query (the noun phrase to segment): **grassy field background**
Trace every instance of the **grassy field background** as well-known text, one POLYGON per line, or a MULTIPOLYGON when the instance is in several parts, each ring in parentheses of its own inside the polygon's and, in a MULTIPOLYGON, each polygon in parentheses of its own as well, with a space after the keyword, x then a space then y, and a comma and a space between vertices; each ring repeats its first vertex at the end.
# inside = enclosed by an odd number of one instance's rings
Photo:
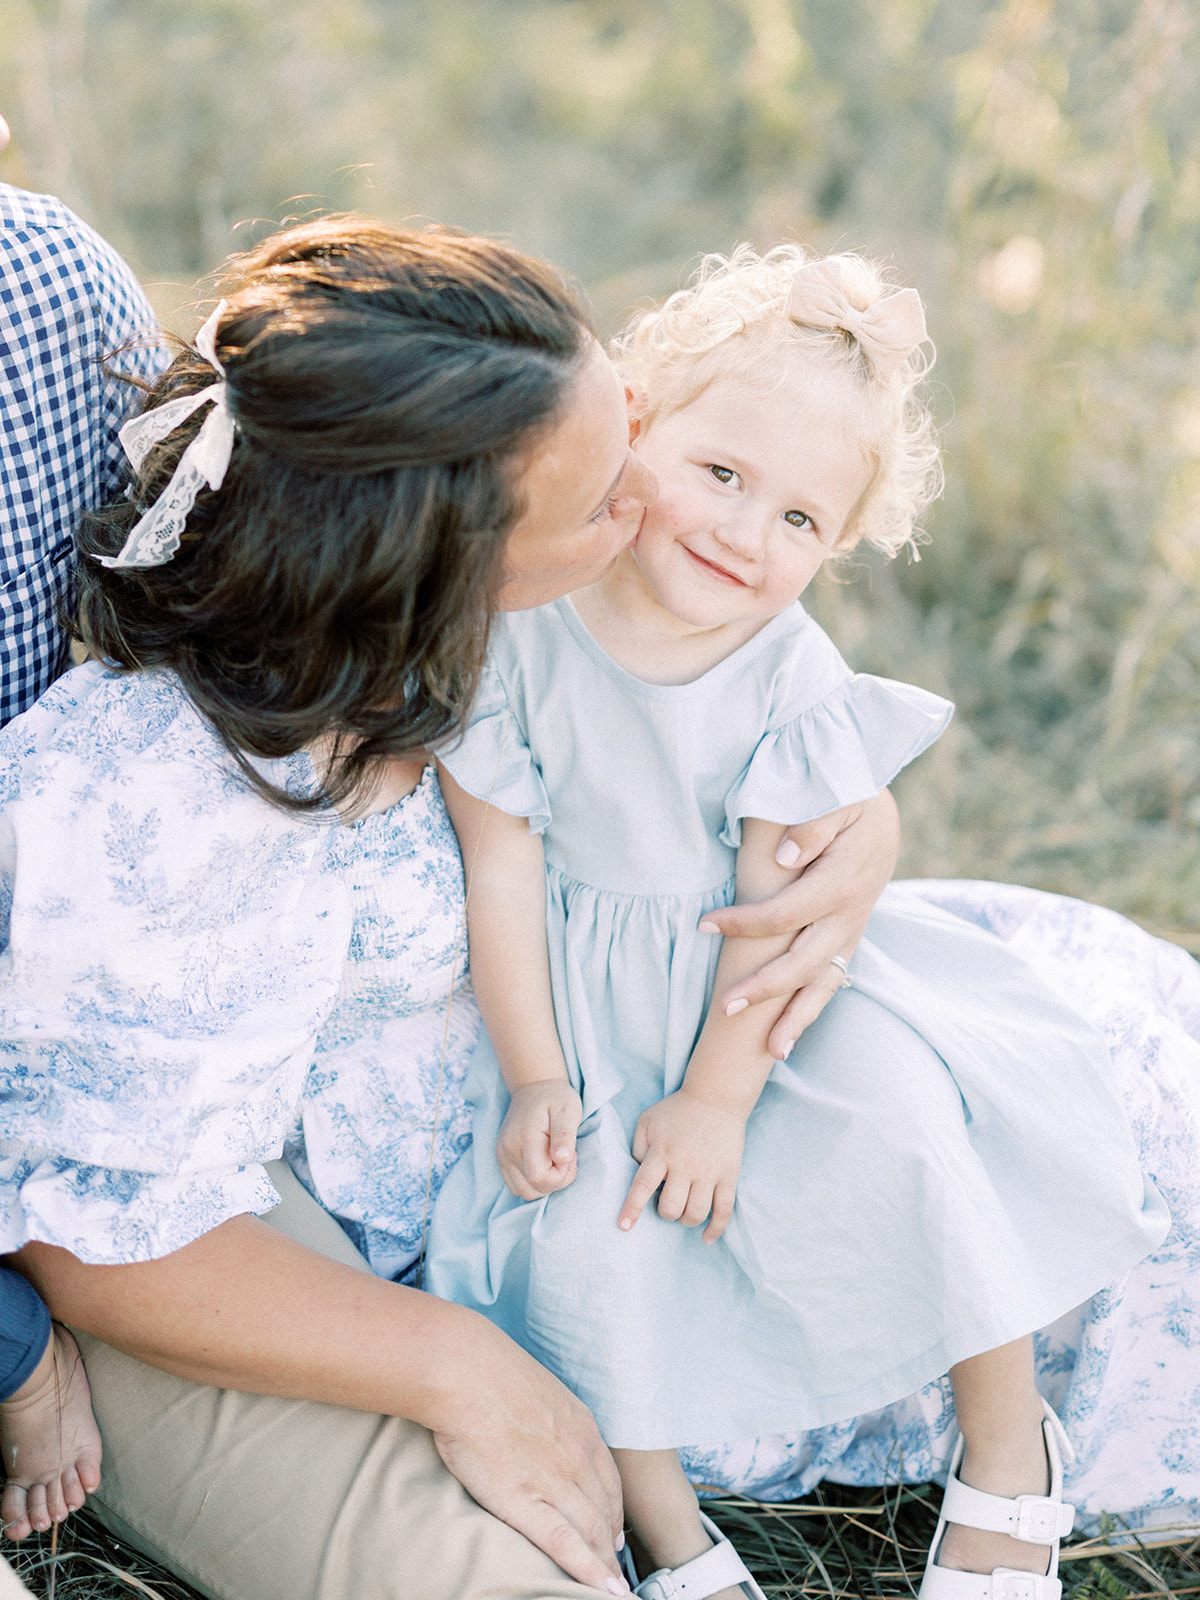
POLYGON ((197 280, 227 253, 288 217, 353 206, 392 218, 431 217, 510 236, 575 273, 610 331, 636 300, 673 289, 701 251, 796 236, 818 249, 857 247, 887 260, 924 294, 939 355, 933 392, 946 450, 947 494, 930 515, 921 563, 869 563, 817 586, 813 605, 857 666, 915 680, 958 700, 954 730, 899 786, 908 830, 904 871, 1011 879, 1100 900, 1200 950, 1200 380, 1196 286, 1200 264, 1200 16, 1189 0, 252 0, 0 0, 0 103, 15 131, 0 177, 63 195, 127 253, 165 317, 190 331, 197 280))

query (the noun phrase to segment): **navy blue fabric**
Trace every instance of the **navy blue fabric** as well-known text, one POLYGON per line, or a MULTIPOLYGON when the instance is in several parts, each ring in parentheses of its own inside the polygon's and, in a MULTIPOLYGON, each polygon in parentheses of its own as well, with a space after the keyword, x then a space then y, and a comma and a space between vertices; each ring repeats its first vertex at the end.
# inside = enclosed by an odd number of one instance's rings
MULTIPOLYGON (((137 397, 136 389, 105 374, 103 360, 131 339, 155 330, 155 318, 133 274, 111 247, 56 199, 0 184, 0 726, 30 706, 67 664, 68 640, 58 612, 72 603, 72 533, 83 510, 115 498, 123 482, 118 428, 137 397)), ((166 349, 156 341, 121 354, 116 363, 122 373, 147 378, 165 363, 166 349)))
POLYGON ((0 1403, 10 1398, 30 1377, 45 1351, 51 1333, 51 1320, 48 1310, 34 1289, 23 1276, 8 1269, 0 1269, 0 1403))

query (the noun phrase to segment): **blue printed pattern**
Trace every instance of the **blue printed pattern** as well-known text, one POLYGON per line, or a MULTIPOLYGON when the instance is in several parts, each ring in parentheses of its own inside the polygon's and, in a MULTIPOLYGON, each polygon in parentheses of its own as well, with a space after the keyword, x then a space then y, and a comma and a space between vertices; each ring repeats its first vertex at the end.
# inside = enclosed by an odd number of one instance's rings
MULTIPOLYGON (((155 329, 155 318, 132 274, 109 245, 54 198, 0 185, 0 725, 31 705, 66 664, 67 639, 57 613, 70 602, 73 530, 82 511, 115 498, 122 484, 122 455, 117 433, 136 391, 105 373, 103 360, 130 340, 155 329)), ((162 344, 146 342, 115 358, 121 372, 146 380, 165 363, 167 353, 162 344)))
MULTIPOLYGON (((121 675, 92 663, 68 674, 0 735, 0 948, 0 1186, 11 1203, 0 1229, 0 1251, 36 1238, 68 1248, 86 1261, 127 1262, 165 1255, 242 1211, 262 1212, 278 1202, 261 1164, 283 1153, 383 1275, 411 1270, 424 1232, 427 1187, 434 1193, 471 1136, 462 1083, 478 1029, 462 938, 463 870, 433 770, 405 802, 348 828, 327 817, 290 816, 256 798, 170 672, 121 675)), ((309 759, 260 764, 277 781, 302 787, 314 781, 309 759)))
POLYGON ((284 1154, 307 1187, 333 1212, 377 1273, 410 1281, 425 1231, 428 1205, 451 1167, 471 1141, 471 1118, 462 1087, 480 1022, 466 978, 462 872, 457 846, 432 767, 410 798, 392 810, 341 830, 334 860, 349 884, 356 911, 349 957, 337 1005, 318 1036, 314 1063, 305 1083, 301 1114, 284 1154))
MULTIPOLYGON (((267 1209, 277 1200, 260 1164, 280 1154, 312 1055, 312 1041, 335 1002, 351 933, 352 901, 331 856, 337 825, 289 815, 256 797, 169 672, 120 675, 91 663, 68 674, 0 735, 0 959, 0 1174, 13 1202, 0 1227, 0 1251, 38 1237, 94 1262, 130 1261, 168 1254, 233 1214, 267 1209)), ((312 782, 307 756, 277 764, 277 782, 312 782)))

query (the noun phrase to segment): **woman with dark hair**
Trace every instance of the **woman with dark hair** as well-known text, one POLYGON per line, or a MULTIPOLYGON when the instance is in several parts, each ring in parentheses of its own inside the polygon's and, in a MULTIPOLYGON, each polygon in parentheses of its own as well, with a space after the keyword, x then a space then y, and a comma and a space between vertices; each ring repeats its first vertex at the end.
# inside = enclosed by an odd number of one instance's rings
MULTIPOLYGON (((0 879, 9 933, 0 979, 2 1247, 81 1338, 106 1451, 98 1505, 109 1526, 221 1599, 519 1600, 622 1591, 617 1475, 589 1416, 571 1394, 486 1320, 416 1288, 428 1196, 467 1141, 460 1080, 477 1026, 456 941, 464 888, 453 838, 423 751, 463 724, 483 660, 490 612, 540 604, 599 576, 636 534, 654 481, 629 450, 622 388, 575 301, 554 272, 508 247, 437 230, 414 234, 351 218, 289 230, 232 263, 223 304, 161 379, 123 440, 137 470, 129 498, 88 518, 81 534, 81 631, 98 659, 69 674, 0 738, 0 879), (337 1193, 338 1116, 323 1086, 393 1096, 395 1147, 378 1152, 376 1194, 337 1193)), ((726 997, 798 992, 771 1035, 783 1050, 842 981, 830 956, 853 948, 895 859, 895 815, 886 794, 794 833, 781 850, 814 868, 777 901, 710 914, 726 934, 801 930, 790 953, 726 997)))

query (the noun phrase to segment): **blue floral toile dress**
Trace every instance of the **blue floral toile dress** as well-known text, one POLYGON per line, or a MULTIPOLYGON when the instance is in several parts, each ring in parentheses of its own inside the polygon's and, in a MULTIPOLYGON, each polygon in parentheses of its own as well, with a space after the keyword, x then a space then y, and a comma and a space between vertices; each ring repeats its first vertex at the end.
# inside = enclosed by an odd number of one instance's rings
MULTIPOLYGON (((115 674, 94 663, 71 672, 0 736, 0 1249, 41 1238, 96 1263, 152 1259, 179 1248, 237 1213, 267 1211, 277 1199, 262 1166, 282 1151, 384 1275, 410 1277, 421 1239, 427 1183, 434 1194, 471 1137, 464 1084, 478 1025, 458 950, 463 893, 457 847, 432 774, 393 810, 353 827, 284 814, 252 794, 171 673, 115 674)), ((1174 1227, 1159 1249, 1037 1337, 1041 1381, 1081 1452, 1068 1487, 1089 1515, 1116 1511, 1138 1526, 1200 1519, 1200 1441, 1195 1370, 1200 1289, 1200 970, 1187 956, 1098 907, 996 884, 897 884, 882 903, 998 937, 1103 1032, 1142 1160, 1170 1206, 1174 1227)), ((696 1480, 777 1500, 805 1492, 823 1477, 856 1484, 944 1472, 954 1437, 944 1378, 881 1410, 804 1431, 799 1425, 687 1452, 696 1480)), ((310 785, 312 766, 301 756, 271 766, 276 781, 310 785)), ((1072 1106, 1062 1134, 1076 1140, 1072 1106)))

